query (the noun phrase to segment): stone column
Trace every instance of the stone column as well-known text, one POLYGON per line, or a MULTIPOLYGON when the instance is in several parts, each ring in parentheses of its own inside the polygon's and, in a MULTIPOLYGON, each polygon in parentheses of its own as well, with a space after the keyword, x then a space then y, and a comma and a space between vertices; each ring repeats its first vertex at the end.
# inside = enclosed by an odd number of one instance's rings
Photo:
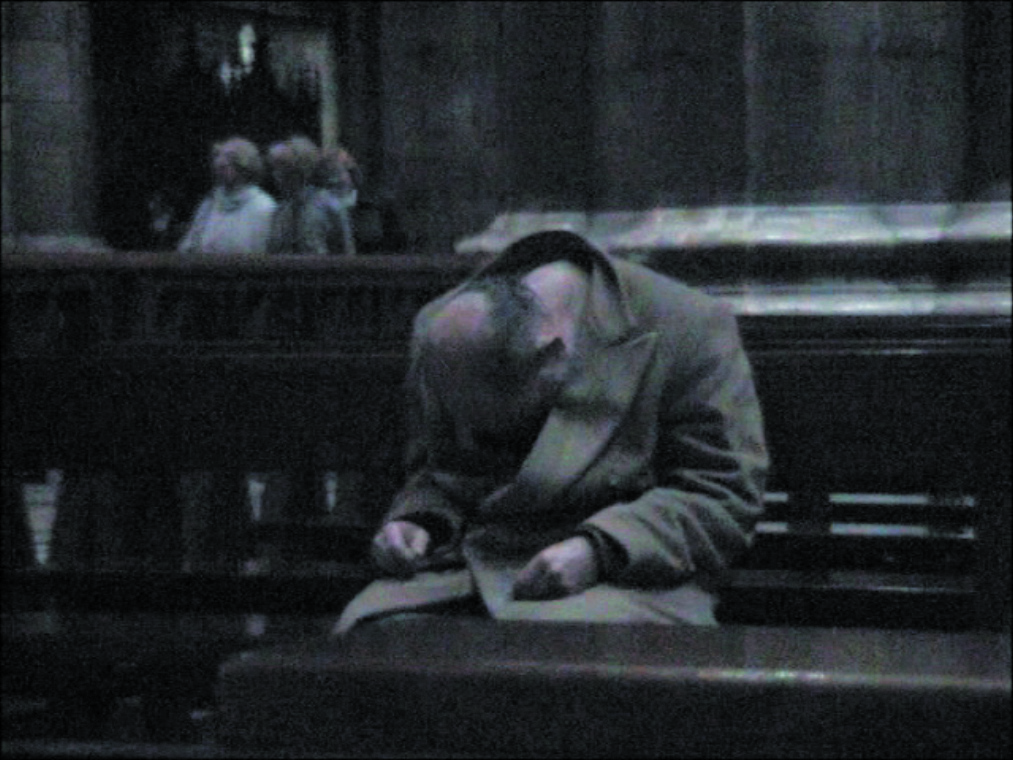
POLYGON ((498 19, 502 4, 489 2, 460 2, 452 3, 382 3, 382 46, 383 175, 386 190, 396 197, 397 206, 405 211, 404 223, 413 253, 450 254, 453 250, 453 240, 491 221, 496 209, 495 186, 500 164, 495 140, 498 93, 495 88, 495 56, 500 44, 498 19))
POLYGON ((54 250, 91 250, 105 247, 95 236, 95 169, 93 99, 91 76, 89 16, 87 2, 4 2, 3 7, 3 232, 5 244, 12 242, 26 248, 46 248, 54 250))
POLYGON ((964 92, 961 31, 962 4, 950 2, 744 2, 750 200, 754 203, 858 203, 943 202, 953 197, 963 161, 964 92))
POLYGON ((601 6, 600 40, 594 52, 595 152, 597 203, 599 209, 635 209, 734 204, 742 201, 746 172, 744 87, 742 73, 743 17, 739 3, 603 2, 601 6))

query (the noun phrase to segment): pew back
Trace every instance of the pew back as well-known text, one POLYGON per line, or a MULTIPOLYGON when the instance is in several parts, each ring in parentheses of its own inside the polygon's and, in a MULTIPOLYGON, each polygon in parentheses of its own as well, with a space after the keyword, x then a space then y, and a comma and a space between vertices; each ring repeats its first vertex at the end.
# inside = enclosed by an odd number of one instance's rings
POLYGON ((785 328, 755 323, 744 328, 756 375, 773 462, 765 511, 754 544, 723 588, 719 618, 726 622, 807 625, 862 625, 950 629, 1009 626, 1009 551, 1001 547, 1009 530, 1010 321, 997 314, 902 315, 796 318, 785 328))
MULTIPOLYGON (((161 255, 92 255, 75 257, 7 255, 4 259, 3 410, 5 497, 18 502, 15 474, 59 467, 75 487, 65 487, 47 573, 23 581, 51 594, 104 580, 95 572, 167 572, 163 595, 128 594, 129 582, 113 577, 100 600, 155 604, 175 588, 191 601, 197 592, 178 572, 197 568, 231 580, 267 552, 284 566, 316 573, 326 561, 332 576, 362 582, 367 539, 402 479, 402 383, 411 317, 422 304, 464 277, 476 262, 398 257, 215 260, 161 255), (287 502, 257 511, 250 506, 248 473, 288 471, 287 502), (353 481, 341 506, 324 496, 323 473, 353 481), (187 492, 181 474, 198 483, 187 492)), ((706 288, 734 303, 756 376, 773 462, 765 514, 753 549, 731 578, 721 614, 728 621, 898 625, 922 627, 995 627, 1008 617, 1008 543, 1001 538, 1009 523, 1009 292, 989 284, 936 287, 917 281, 901 287, 842 282, 788 286, 719 285, 706 288), (866 594, 844 605, 833 589, 866 594), (916 611, 933 594, 937 607, 916 611)), ((286 595, 258 593, 252 580, 250 595, 226 593, 219 605, 251 598, 282 612, 286 595)), ((318 596, 294 591, 287 598, 295 608, 318 596)))

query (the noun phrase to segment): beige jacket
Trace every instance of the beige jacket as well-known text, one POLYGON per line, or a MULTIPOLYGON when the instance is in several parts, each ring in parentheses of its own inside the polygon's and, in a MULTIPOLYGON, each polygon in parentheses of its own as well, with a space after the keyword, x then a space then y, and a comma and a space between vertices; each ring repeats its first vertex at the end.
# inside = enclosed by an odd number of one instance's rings
MULTIPOLYGON (((453 437, 425 390, 425 378, 409 373, 415 423, 408 454, 410 477, 396 498, 387 519, 439 519, 450 528, 448 539, 432 553, 428 567, 409 580, 380 579, 351 601, 334 630, 342 633, 364 618, 391 611, 416 609, 479 592, 491 614, 498 619, 714 623, 713 581, 750 543, 753 526, 761 511, 768 460, 758 400, 733 313, 727 305, 650 269, 605 255, 570 233, 556 232, 532 237, 509 248, 479 272, 526 270, 566 256, 591 268, 591 290, 586 323, 595 347, 579 376, 565 389, 515 477, 506 479, 462 473, 455 465, 453 437), (509 596, 514 575, 542 548, 569 536, 584 522, 602 529, 622 546, 629 560, 615 576, 581 593, 553 601, 513 601, 509 596)), ((423 308, 415 319, 413 346, 436 308, 456 293, 456 288, 423 308)))

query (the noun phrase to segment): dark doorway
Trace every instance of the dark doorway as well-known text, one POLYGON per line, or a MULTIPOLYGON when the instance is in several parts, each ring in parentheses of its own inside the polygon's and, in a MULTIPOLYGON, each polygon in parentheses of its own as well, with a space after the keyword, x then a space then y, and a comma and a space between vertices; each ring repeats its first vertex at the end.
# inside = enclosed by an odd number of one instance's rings
POLYGON ((314 69, 293 67, 295 75, 279 79, 271 38, 290 31, 299 22, 229 9, 210 3, 104 2, 91 4, 93 65, 95 74, 99 157, 99 221, 101 234, 113 247, 130 250, 148 250, 173 246, 175 235, 157 233, 152 225, 157 203, 171 212, 177 234, 210 187, 209 154, 212 144, 233 135, 245 136, 263 148, 292 134, 302 134, 321 142, 321 79, 314 69))

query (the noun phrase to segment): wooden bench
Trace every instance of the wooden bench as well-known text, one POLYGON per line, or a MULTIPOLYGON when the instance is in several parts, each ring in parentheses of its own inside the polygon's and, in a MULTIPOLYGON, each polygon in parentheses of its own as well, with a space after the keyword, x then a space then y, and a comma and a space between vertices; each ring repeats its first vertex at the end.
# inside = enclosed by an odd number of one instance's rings
MULTIPOLYGON (((379 514, 400 482, 400 392, 408 325, 417 307, 464 276, 470 263, 374 257, 359 260, 183 261, 167 254, 69 257, 4 257, 3 461, 5 526, 22 524, 21 474, 59 467, 68 479, 112 473, 119 489, 84 488, 72 499, 75 543, 65 566, 38 568, 27 550, 10 541, 4 551, 5 691, 46 698, 77 721, 58 735, 75 740, 107 738, 115 706, 141 695, 150 739, 194 742, 200 733, 188 718, 197 710, 214 711, 215 670, 233 652, 314 636, 372 576, 364 555, 372 526, 344 524, 320 504, 320 475, 327 471, 357 472, 365 485, 358 499, 379 514), (284 521, 252 519, 246 495, 246 473, 277 469, 300 472, 284 521), (179 474, 195 470, 218 473, 220 487, 212 496, 226 520, 211 524, 180 517, 189 507, 179 497, 179 474), (188 548, 199 535, 199 571, 183 571, 188 548), (242 571, 266 553, 275 566, 268 573, 242 571)), ((774 463, 766 514, 753 550, 729 576, 718 616, 730 625, 858 626, 975 632, 1009 638, 1009 302, 1002 286, 950 285, 941 289, 718 286, 712 291, 735 302, 760 391, 774 463), (798 298, 807 293, 803 313, 775 306, 798 298)), ((834 645, 875 647, 874 637, 834 645)), ((53 738, 53 724, 43 720, 36 733, 53 738)))
POLYGON ((753 332, 753 358, 773 462, 765 511, 752 547, 722 588, 718 619, 730 623, 830 626, 843 625, 950 630, 1009 629, 1010 441, 1010 322, 1005 318, 906 314, 843 318, 795 318, 778 339, 757 343, 753 332))

